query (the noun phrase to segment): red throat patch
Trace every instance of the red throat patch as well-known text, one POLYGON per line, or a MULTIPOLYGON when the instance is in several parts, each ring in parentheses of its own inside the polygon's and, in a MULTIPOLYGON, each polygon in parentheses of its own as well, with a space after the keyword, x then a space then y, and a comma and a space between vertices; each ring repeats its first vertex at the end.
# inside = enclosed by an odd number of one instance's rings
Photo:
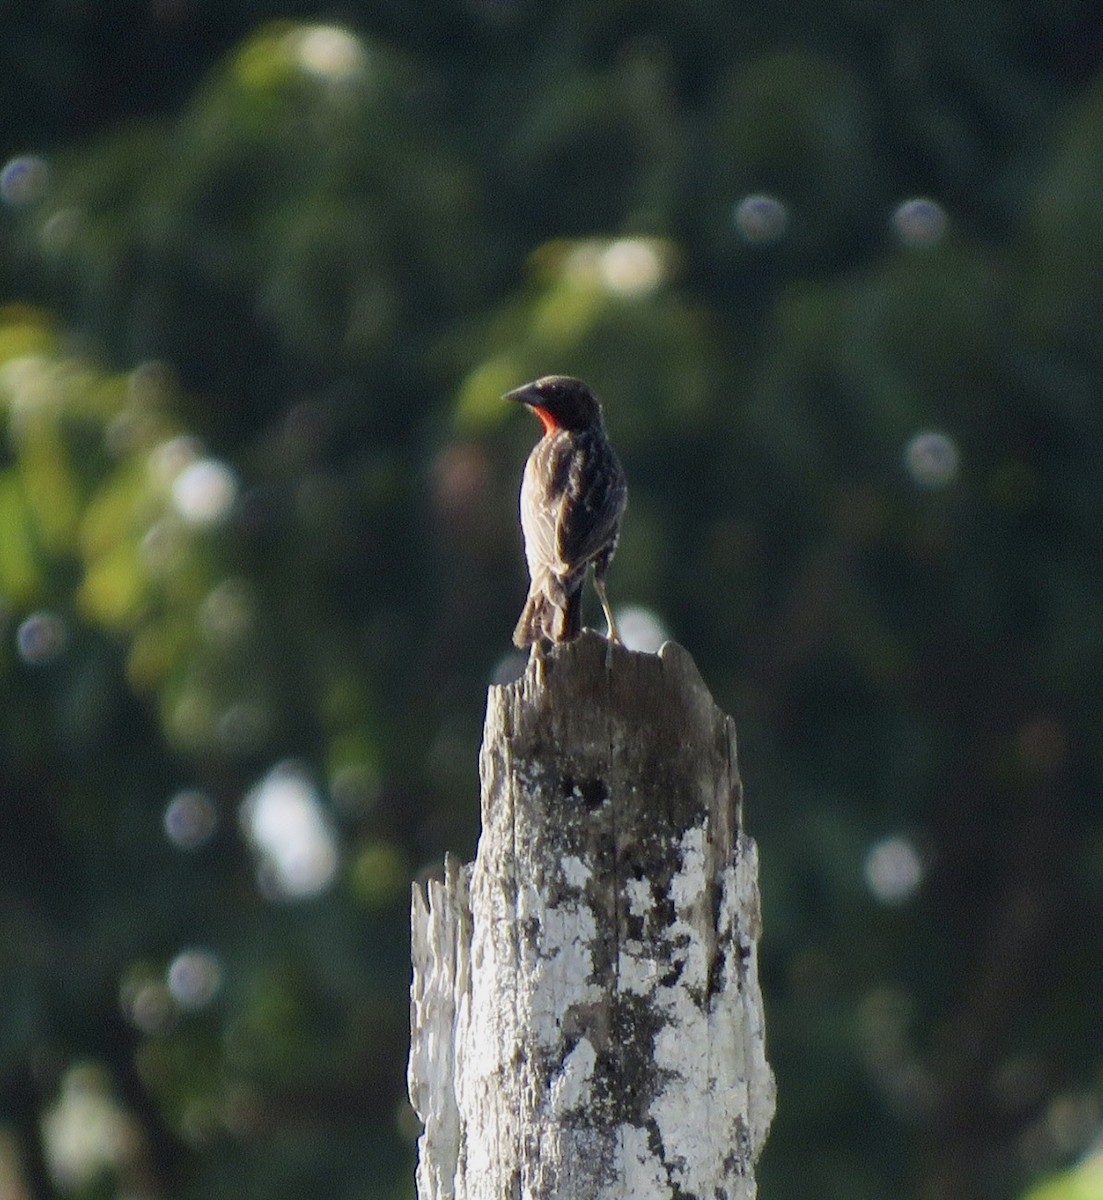
POLYGON ((554 416, 545 407, 533 406, 533 412, 538 416, 544 427, 545 434, 550 434, 560 427, 554 416))

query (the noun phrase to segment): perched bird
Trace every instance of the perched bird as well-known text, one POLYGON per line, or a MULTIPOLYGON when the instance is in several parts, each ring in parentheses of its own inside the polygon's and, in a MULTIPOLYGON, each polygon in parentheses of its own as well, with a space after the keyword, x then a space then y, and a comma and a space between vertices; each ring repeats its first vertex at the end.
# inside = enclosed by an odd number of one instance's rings
POLYGON ((588 385, 570 376, 546 376, 507 393, 505 397, 529 406, 544 425, 544 434, 527 459, 520 492, 520 516, 530 577, 528 597, 512 638, 519 648, 544 641, 561 642, 576 636, 582 629, 581 595, 586 572, 592 564, 594 582, 613 641, 620 641, 605 589, 605 575, 617 546, 621 520, 627 501, 626 481, 618 459, 606 437, 600 405, 588 385))

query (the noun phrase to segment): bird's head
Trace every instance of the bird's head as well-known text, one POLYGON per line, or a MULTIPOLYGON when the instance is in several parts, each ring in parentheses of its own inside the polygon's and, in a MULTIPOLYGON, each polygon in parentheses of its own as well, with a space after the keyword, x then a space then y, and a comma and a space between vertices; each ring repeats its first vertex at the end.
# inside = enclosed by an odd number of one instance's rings
POLYGON ((601 408, 589 386, 581 380, 569 376, 551 375, 542 377, 505 394, 504 399, 514 400, 529 406, 542 422, 547 434, 559 429, 578 431, 601 424, 601 408))

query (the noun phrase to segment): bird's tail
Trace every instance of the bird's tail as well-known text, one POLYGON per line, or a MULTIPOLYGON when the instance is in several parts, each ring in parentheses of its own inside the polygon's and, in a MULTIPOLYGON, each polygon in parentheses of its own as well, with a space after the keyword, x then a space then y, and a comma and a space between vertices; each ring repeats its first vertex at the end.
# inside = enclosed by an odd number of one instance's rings
POLYGON ((578 635, 582 628, 581 586, 553 598, 543 588, 532 587, 513 635, 514 644, 521 649, 541 640, 556 642, 566 641, 578 635))

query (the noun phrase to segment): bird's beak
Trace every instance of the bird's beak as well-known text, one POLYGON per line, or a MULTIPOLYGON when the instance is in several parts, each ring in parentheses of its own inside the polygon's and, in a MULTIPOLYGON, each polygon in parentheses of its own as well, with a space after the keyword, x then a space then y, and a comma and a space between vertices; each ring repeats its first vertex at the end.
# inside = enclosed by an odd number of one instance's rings
POLYGON ((535 390, 531 383, 523 385, 504 394, 501 399, 514 401, 531 406, 537 405, 540 401, 539 395, 535 390))

